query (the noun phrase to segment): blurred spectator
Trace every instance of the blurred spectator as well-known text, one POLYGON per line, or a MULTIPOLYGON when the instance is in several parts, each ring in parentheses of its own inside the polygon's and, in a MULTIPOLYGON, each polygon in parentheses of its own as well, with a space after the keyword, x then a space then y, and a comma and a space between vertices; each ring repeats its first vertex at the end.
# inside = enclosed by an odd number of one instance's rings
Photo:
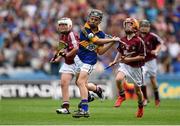
POLYGON ((173 71, 175 73, 180 73, 180 53, 179 53, 176 59, 172 65, 173 71))
POLYGON ((167 42, 168 42, 167 45, 169 54, 172 59, 175 59, 178 55, 180 52, 180 45, 177 41, 175 36, 173 35, 168 35, 167 42))
POLYGON ((156 30, 158 35, 163 37, 164 36, 165 36, 168 30, 168 27, 165 21, 165 18, 162 12, 158 12, 160 13, 158 14, 156 20, 154 20, 153 26, 154 26, 156 30))
POLYGON ((27 53, 20 51, 22 52, 18 52, 15 59, 13 66, 13 67, 17 68, 15 67, 30 67, 30 61, 29 63, 28 58, 26 54, 27 53))
POLYGON ((156 19, 158 14, 158 9, 155 7, 154 2, 150 2, 148 7, 145 9, 145 13, 146 17, 149 21, 153 23, 156 19))
POLYGON ((5 67, 5 59, 3 51, 0 50, 0 67, 5 67))

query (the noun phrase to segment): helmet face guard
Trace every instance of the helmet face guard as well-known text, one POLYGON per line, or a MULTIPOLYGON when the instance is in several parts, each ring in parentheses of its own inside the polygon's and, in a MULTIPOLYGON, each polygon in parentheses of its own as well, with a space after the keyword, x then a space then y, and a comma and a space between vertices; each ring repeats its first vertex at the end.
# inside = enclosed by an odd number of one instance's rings
POLYGON ((103 12, 99 10, 95 9, 93 9, 90 13, 88 17, 90 18, 91 17, 96 17, 100 19, 100 22, 102 20, 103 16, 103 12))
POLYGON ((58 26, 58 30, 62 33, 70 31, 72 28, 72 20, 69 18, 61 18, 61 19, 57 21, 58 26))
POLYGON ((144 20, 140 21, 140 32, 145 34, 149 32, 150 30, 150 22, 147 20, 144 20))
POLYGON ((97 27, 101 22, 103 17, 103 14, 100 10, 94 9, 89 13, 88 18, 88 24, 89 24, 91 28, 97 27))
POLYGON ((140 21, 140 25, 139 23, 140 27, 150 27, 150 22, 147 20, 144 20, 140 21))
POLYGON ((123 21, 123 26, 126 31, 126 23, 130 23, 132 27, 131 31, 133 32, 137 32, 139 29, 139 22, 134 18, 126 18, 124 22, 123 21))

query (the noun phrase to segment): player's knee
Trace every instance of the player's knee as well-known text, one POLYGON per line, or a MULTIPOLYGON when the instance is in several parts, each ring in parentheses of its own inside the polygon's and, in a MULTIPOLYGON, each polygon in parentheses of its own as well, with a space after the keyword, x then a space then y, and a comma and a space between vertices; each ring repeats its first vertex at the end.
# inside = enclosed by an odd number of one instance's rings
POLYGON ((80 86, 84 83, 83 80, 79 79, 76 81, 77 86, 80 86))
POLYGON ((61 87, 65 87, 69 86, 69 83, 71 83, 67 80, 61 80, 61 87))

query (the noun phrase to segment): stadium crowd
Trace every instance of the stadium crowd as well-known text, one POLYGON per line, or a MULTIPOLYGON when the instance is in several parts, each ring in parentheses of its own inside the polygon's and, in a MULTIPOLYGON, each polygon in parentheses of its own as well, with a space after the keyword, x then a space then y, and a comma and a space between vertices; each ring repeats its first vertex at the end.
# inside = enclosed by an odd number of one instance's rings
MULTIPOLYGON (((101 27, 108 34, 121 37, 124 33, 123 32, 122 23, 125 18, 130 17, 134 17, 139 20, 142 19, 148 19, 151 23, 152 31, 159 35, 165 42, 160 56, 158 57, 159 73, 180 73, 180 2, 177 0, 103 0, 97 0, 99 1, 91 0, 0 0, 0 70, 0 74, 5 75, 16 70, 28 71, 43 72, 49 75, 58 75, 58 71, 61 64, 59 63, 51 63, 49 62, 53 55, 53 51, 56 47, 58 39, 57 24, 57 20, 62 17, 70 17, 72 20, 74 25, 73 30, 78 32, 86 20, 86 16, 90 9, 95 8, 103 11, 104 15, 103 21, 101 27)), ((104 55, 99 57, 98 66, 96 70, 97 72, 101 72, 114 58, 116 54, 115 49, 118 46, 115 46, 104 55)), ((106 73, 113 72, 110 68, 106 73)))

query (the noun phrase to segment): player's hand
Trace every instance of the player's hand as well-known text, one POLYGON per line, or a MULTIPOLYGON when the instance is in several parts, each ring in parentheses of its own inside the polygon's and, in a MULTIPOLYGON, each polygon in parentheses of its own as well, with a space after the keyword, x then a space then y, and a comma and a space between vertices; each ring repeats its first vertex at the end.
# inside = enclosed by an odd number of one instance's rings
POLYGON ((54 58, 54 57, 50 59, 50 63, 52 63, 59 62, 59 58, 54 58))
POLYGON ((58 54, 59 56, 66 57, 66 53, 64 51, 60 51, 58 54))
POLYGON ((59 62, 61 58, 66 56, 65 52, 62 50, 63 51, 59 51, 59 52, 55 54, 53 58, 52 57, 50 61, 51 63, 58 62, 59 62))
POLYGON ((121 60, 124 60, 126 56, 121 56, 121 60))
POLYGON ((114 42, 120 41, 120 38, 118 37, 113 36, 115 37, 112 38, 114 42))
POLYGON ((50 59, 50 63, 52 63, 57 62, 55 60, 57 59, 53 57, 53 58, 50 59))
POLYGON ((127 63, 127 62, 126 58, 125 60, 126 56, 121 56, 119 60, 119 62, 123 63, 127 63))
POLYGON ((152 50, 151 53, 152 54, 156 56, 158 55, 158 52, 156 50, 152 50))

